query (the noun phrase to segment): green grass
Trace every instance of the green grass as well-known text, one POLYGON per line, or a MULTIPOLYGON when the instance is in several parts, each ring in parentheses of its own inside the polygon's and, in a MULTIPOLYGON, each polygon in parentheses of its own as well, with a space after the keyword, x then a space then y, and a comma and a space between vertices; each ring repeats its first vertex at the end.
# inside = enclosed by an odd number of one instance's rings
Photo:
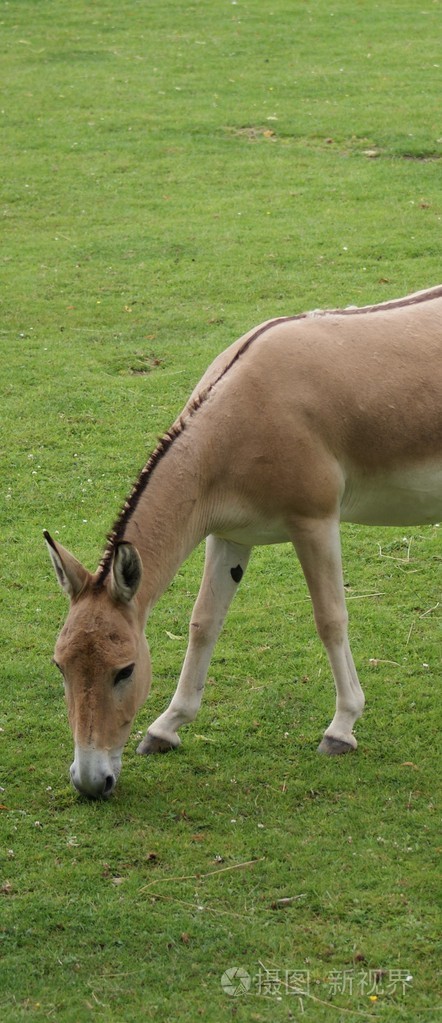
POLYGON ((330 761, 316 756, 316 745, 333 712, 334 694, 324 654, 314 633, 310 604, 298 565, 288 547, 257 550, 213 658, 203 709, 175 755, 145 761, 135 756, 137 734, 168 704, 185 651, 187 624, 201 570, 202 550, 194 553, 162 599, 148 626, 155 672, 152 696, 137 720, 114 799, 103 805, 76 798, 67 781, 72 749, 58 678, 50 664, 54 638, 66 612, 42 544, 41 529, 48 527, 92 568, 97 564, 106 531, 157 436, 169 425, 211 358, 246 330, 267 317, 323 306, 377 301, 440 283, 440 5, 432 1, 305 3, 212 0, 178 3, 21 0, 2 4, 1 182, 3 223, 1 252, 1 620, 2 662, 0 838, 1 1020, 64 1023, 163 1021, 370 1021, 434 1023, 441 1008, 438 891, 440 756, 440 530, 342 530, 353 648, 367 698, 357 755, 330 761), (230 967, 242 967, 251 975, 250 993, 231 998, 221 989, 220 977, 230 967), (287 972, 308 971, 308 994, 288 993, 287 972), (394 988, 394 969, 414 979, 394 988))

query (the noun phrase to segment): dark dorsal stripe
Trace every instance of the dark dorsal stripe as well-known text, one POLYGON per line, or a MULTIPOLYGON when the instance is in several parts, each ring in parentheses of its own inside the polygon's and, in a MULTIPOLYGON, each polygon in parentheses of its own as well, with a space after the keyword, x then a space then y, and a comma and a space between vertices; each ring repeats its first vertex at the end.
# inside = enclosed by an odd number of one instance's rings
POLYGON ((400 299, 396 299, 372 305, 360 307, 354 306, 350 306, 343 309, 319 311, 310 315, 328 316, 333 315, 359 315, 367 313, 373 313, 392 310, 409 306, 420 304, 424 302, 442 297, 442 285, 424 291, 418 292, 400 299))
POLYGON ((95 584, 100 588, 109 573, 115 548, 118 543, 123 541, 126 528, 133 515, 155 469, 177 438, 182 434, 188 423, 206 400, 213 389, 258 338, 266 332, 281 324, 318 317, 337 316, 350 316, 387 311, 417 304, 433 299, 442 297, 442 285, 431 289, 413 294, 407 297, 373 305, 360 307, 352 306, 343 309, 321 310, 276 318, 264 323, 249 335, 219 375, 194 401, 170 429, 164 434, 139 475, 112 529, 108 535, 108 541, 100 563, 95 584))

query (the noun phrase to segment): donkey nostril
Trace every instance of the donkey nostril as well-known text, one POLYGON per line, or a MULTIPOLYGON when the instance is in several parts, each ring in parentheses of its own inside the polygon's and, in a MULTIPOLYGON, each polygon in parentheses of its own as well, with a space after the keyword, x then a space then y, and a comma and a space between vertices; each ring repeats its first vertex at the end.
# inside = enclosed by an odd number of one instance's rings
POLYGON ((103 788, 103 796, 109 795, 112 791, 115 783, 115 779, 113 775, 108 775, 105 780, 103 788))

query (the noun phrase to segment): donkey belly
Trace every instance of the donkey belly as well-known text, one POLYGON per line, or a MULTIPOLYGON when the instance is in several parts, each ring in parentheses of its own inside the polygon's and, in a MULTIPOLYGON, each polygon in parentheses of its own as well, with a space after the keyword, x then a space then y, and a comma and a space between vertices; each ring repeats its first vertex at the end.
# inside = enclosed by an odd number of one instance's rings
POLYGON ((351 470, 346 480, 344 493, 341 502, 341 520, 354 523, 380 525, 415 525, 432 524, 442 519, 442 461, 391 471, 386 470, 370 475, 351 470))
POLYGON ((289 542, 291 538, 289 530, 281 520, 270 520, 266 521, 257 519, 252 519, 249 523, 236 526, 230 526, 220 529, 213 530, 216 535, 230 542, 252 547, 278 544, 282 543, 289 542))

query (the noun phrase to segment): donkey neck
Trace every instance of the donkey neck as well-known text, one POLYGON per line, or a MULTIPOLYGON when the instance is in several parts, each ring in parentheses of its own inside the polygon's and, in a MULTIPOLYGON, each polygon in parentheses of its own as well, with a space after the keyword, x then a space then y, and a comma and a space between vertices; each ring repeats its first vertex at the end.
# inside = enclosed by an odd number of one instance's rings
MULTIPOLYGON (((158 449, 154 454, 140 476, 114 530, 118 540, 127 541, 135 545, 139 552, 143 566, 143 578, 137 599, 141 613, 147 616, 191 551, 207 533, 207 527, 201 483, 199 446, 195 435, 189 436, 186 428, 181 428, 160 442, 167 449, 158 456, 158 449)), ((111 534, 110 549, 113 543, 111 534)))

